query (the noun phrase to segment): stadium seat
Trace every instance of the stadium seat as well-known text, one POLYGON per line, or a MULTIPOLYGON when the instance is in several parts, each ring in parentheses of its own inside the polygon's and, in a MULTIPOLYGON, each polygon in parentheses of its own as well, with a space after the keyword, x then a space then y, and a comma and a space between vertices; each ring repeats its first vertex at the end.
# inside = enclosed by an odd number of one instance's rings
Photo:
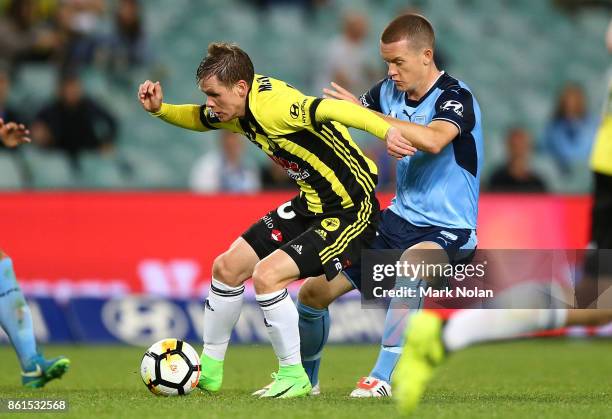
POLYGON ((32 178, 32 187, 36 188, 45 189, 72 188, 78 185, 78 175, 72 169, 68 159, 64 153, 56 151, 52 151, 40 150, 33 147, 28 147, 23 150, 24 159, 32 178))
POLYGON ((555 162, 548 156, 540 154, 536 154, 532 159, 531 164, 534 172, 542 177, 545 182, 549 192, 560 193, 567 192, 564 180, 555 162))
POLYGON ((82 173, 79 183, 79 187, 90 189, 110 188, 117 189, 121 189, 129 179, 130 169, 128 165, 127 167, 118 156, 114 154, 110 155, 102 155, 98 153, 88 152, 80 155, 80 160, 82 173))
POLYGON ((0 190, 14 190, 23 188, 24 184, 20 168, 16 160, 16 156, 14 154, 7 151, 0 151, 0 190))
POLYGON ((132 147, 123 147, 118 151, 122 157, 132 169, 133 173, 126 183, 126 187, 147 189, 164 188, 178 188, 186 184, 180 181, 181 177, 168 162, 164 157, 163 149, 156 153, 149 149, 130 146, 132 147))
POLYGON ((24 109, 26 116, 32 117, 37 109, 51 97, 54 95, 57 82, 57 71, 52 67, 40 64, 28 64, 22 66, 18 74, 13 81, 11 93, 11 98, 19 108, 24 109))
MULTIPOLYGON (((390 0, 373 9, 367 0, 331 2, 312 16, 305 16, 299 7, 274 5, 263 13, 247 1, 227 0, 221 8, 216 0, 176 0, 169 9, 163 0, 150 0, 144 8, 149 37, 152 44, 157 46, 154 59, 157 64, 125 74, 118 84, 101 70, 89 69, 82 75, 87 91, 110 109, 120 122, 120 144, 133 150, 143 146, 156 162, 147 165, 133 152, 127 153, 137 161, 138 170, 154 170, 151 176, 140 175, 138 183, 153 188, 156 179, 160 179, 159 187, 187 187, 187 170, 196 154, 204 152, 212 143, 191 134, 153 121, 135 105, 133 91, 141 80, 148 78, 163 80, 166 98, 175 103, 201 103, 203 97, 193 82, 193 75, 209 41, 228 40, 240 43, 251 55, 258 72, 287 80, 309 94, 318 94, 312 90, 314 68, 321 59, 326 43, 341 30, 341 15, 347 10, 365 10, 370 20, 370 34, 366 44, 372 44, 372 61, 380 62, 376 47, 379 34, 391 16, 408 6, 402 0, 390 0), (171 170, 170 179, 159 175, 166 170, 171 170), (225 13, 230 8, 235 12, 225 13)), ((595 10, 586 10, 571 16, 555 8, 551 2, 523 0, 508 2, 446 0, 433 2, 419 2, 422 10, 436 26, 438 40, 447 59, 445 70, 467 82, 475 93, 482 107, 486 160, 497 161, 504 144, 495 144, 508 126, 519 122, 537 136, 547 122, 559 88, 570 78, 585 85, 591 111, 598 112, 603 99, 601 91, 609 61, 602 41, 610 16, 595 10)), ((15 104, 24 106, 30 117, 55 90, 56 72, 51 66, 27 63, 14 81, 11 97, 15 104)), ((94 160, 91 173, 99 173, 86 184, 115 187, 118 179, 112 165, 94 160)), ((63 176, 51 174, 50 180, 38 178, 35 185, 57 184, 63 176)), ((577 187, 586 183, 578 178, 568 183, 577 187)), ((76 181, 60 170, 68 179, 67 187, 73 187, 76 181)), ((255 157, 259 152, 249 147, 246 152, 255 157)), ((491 164, 487 163, 483 177, 487 177, 491 164)), ((50 159, 56 163, 43 163, 58 166, 56 157, 50 159)), ((113 23, 107 20, 106 29, 113 23)))

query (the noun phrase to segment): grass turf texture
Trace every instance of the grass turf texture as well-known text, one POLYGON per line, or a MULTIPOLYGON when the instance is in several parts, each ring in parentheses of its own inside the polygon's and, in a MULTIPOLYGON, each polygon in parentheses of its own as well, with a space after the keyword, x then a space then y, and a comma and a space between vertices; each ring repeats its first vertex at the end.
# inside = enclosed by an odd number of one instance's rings
MULTIPOLYGON (((331 346, 326 349, 321 375, 323 396, 289 400, 256 400, 248 394, 270 381, 269 373, 275 370, 276 364, 269 346, 235 346, 230 348, 226 362, 226 371, 223 390, 218 394, 212 395, 196 390, 187 397, 163 398, 152 395, 142 383, 138 371, 143 349, 121 346, 46 346, 46 356, 64 354, 72 360, 71 368, 62 380, 52 382, 43 390, 28 390, 20 387, 18 364, 10 346, 1 346, 1 352, 0 398, 55 398, 68 399, 70 408, 67 414, 36 414, 36 417, 91 417, 222 418, 386 418, 398 416, 391 400, 355 400, 347 397, 357 379, 369 371, 377 355, 377 346, 331 346)), ((612 363, 610 357, 612 341, 537 340, 475 347, 454 355, 439 371, 414 417, 425 418, 593 418, 612 417, 612 363)))

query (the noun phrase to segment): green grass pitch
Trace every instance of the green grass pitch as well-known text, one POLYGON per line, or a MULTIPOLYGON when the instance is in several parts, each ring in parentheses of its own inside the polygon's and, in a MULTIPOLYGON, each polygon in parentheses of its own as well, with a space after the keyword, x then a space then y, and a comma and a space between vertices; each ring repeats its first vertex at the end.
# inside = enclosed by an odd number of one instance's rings
MULTIPOLYGON (((22 389, 19 385, 19 369, 11 347, 0 346, 1 371, 0 398, 68 398, 70 407, 67 414, 36 414, 36 417, 113 418, 318 418, 385 418, 398 417, 392 400, 355 400, 347 397, 357 379, 371 368, 377 354, 376 346, 339 346, 327 347, 321 372, 322 396, 295 400, 257 400, 249 396, 250 392, 269 382, 276 364, 270 346, 233 346, 227 355, 224 387, 221 393, 212 395, 196 390, 188 397, 162 398, 151 395, 141 381, 138 371, 143 349, 123 346, 48 346, 45 351, 48 356, 64 354, 72 359, 72 367, 64 378, 38 391, 22 389)), ((425 418, 595 418, 612 417, 612 341, 535 340, 475 347, 454 355, 439 371, 414 417, 425 418)))

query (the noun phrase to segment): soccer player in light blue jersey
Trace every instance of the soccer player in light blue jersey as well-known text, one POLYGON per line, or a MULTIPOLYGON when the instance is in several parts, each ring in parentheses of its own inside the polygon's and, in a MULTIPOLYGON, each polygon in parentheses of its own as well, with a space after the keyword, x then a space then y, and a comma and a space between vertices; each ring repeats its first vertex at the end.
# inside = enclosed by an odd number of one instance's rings
MULTIPOLYGON (((64 357, 59 357, 47 360, 38 352, 34 334, 32 320, 29 308, 17 282, 15 275, 11 258, 0 249, 0 326, 7 334, 18 356, 22 371, 22 384, 27 387, 34 388, 42 387, 50 380, 61 377, 69 367, 70 361, 64 357)), ((30 141, 29 132, 24 125, 13 122, 4 123, 0 118, 0 139, 5 146, 11 148, 30 141)))
MULTIPOLYGON (((324 90, 327 96, 350 101, 377 112, 398 129, 419 151, 412 157, 403 157, 388 144, 389 154, 399 159, 397 167, 397 191, 390 207, 382 212, 374 249, 405 249, 401 259, 414 264, 421 263, 425 249, 431 256, 430 263, 457 263, 470 257, 476 246, 476 227, 480 174, 483 163, 483 144, 480 107, 467 85, 437 68, 434 59, 435 36, 431 24, 421 15, 409 14, 397 17, 386 28, 381 37, 380 52, 388 67, 388 76, 359 98, 332 82, 333 89, 324 90)), ((353 265, 329 282, 323 277, 309 278, 299 292, 298 309, 300 316, 301 353, 304 366, 311 379, 314 393, 318 392, 318 373, 322 350, 327 339, 329 330, 328 304, 354 288, 361 289, 360 265, 353 265)), ((391 395, 391 375, 401 353, 403 331, 409 311, 421 308, 421 298, 392 300, 386 318, 381 348, 376 364, 369 375, 361 378, 351 397, 383 397, 391 395)), ((413 278, 403 284, 418 291, 434 278, 413 278)))

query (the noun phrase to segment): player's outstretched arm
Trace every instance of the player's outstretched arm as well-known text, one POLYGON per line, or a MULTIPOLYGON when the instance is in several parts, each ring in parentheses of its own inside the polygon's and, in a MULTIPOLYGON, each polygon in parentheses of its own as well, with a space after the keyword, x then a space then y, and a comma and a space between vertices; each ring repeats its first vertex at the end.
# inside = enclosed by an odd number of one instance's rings
POLYGON ((31 139, 28 137, 30 133, 28 129, 24 125, 13 122, 4 123, 4 122, 0 117, 0 138, 3 144, 7 147, 12 148, 20 145, 24 143, 30 143, 31 139))
MULTIPOLYGON (((405 121, 400 120, 373 110, 369 110, 375 113, 400 131, 401 135, 419 150, 431 153, 437 154, 457 136, 458 130, 455 125, 442 121, 434 121, 427 126, 420 125, 405 121)), ((349 91, 336 83, 331 82, 332 89, 325 88, 323 91, 326 97, 347 101, 358 105, 363 106, 357 97, 349 91)), ((401 142, 393 149, 388 150, 390 155, 397 158, 397 146, 401 146, 401 142)))
MULTIPOLYGON (((413 155, 416 150, 412 147, 412 142, 406 140, 399 129, 392 123, 396 121, 385 119, 385 115, 374 111, 373 112, 391 124, 396 129, 388 131, 388 135, 386 139, 388 153, 393 157, 400 159, 407 155, 413 155)), ((338 84, 334 82, 331 82, 332 89, 326 88, 323 89, 324 97, 347 101, 359 106, 363 106, 357 97, 349 91, 338 84)))
POLYGON ((138 93, 138 99, 144 110, 166 122, 179 127, 191 130, 200 131, 207 131, 209 128, 202 123, 201 106, 192 104, 180 105, 176 105, 168 104, 163 102, 163 90, 159 81, 155 82, 147 80, 139 86, 138 93))
POLYGON ((427 126, 416 124, 411 122, 405 121, 375 112, 394 127, 400 131, 403 137, 407 139, 419 150, 430 153, 437 154, 456 137, 459 132, 458 128, 451 123, 437 120, 432 122, 427 126))
POLYGON ((458 128, 453 123, 437 120, 432 121, 429 125, 425 126, 402 120, 374 111, 372 111, 389 123, 401 132, 402 136, 406 138, 419 150, 430 153, 437 154, 456 137, 459 132, 458 128))
POLYGON ((415 155, 416 149, 407 139, 403 137, 400 131, 374 113, 354 103, 342 100, 328 99, 323 99, 317 107, 315 117, 317 123, 335 121, 347 126, 366 131, 382 140, 386 141, 389 154, 399 159, 405 156, 415 155))

